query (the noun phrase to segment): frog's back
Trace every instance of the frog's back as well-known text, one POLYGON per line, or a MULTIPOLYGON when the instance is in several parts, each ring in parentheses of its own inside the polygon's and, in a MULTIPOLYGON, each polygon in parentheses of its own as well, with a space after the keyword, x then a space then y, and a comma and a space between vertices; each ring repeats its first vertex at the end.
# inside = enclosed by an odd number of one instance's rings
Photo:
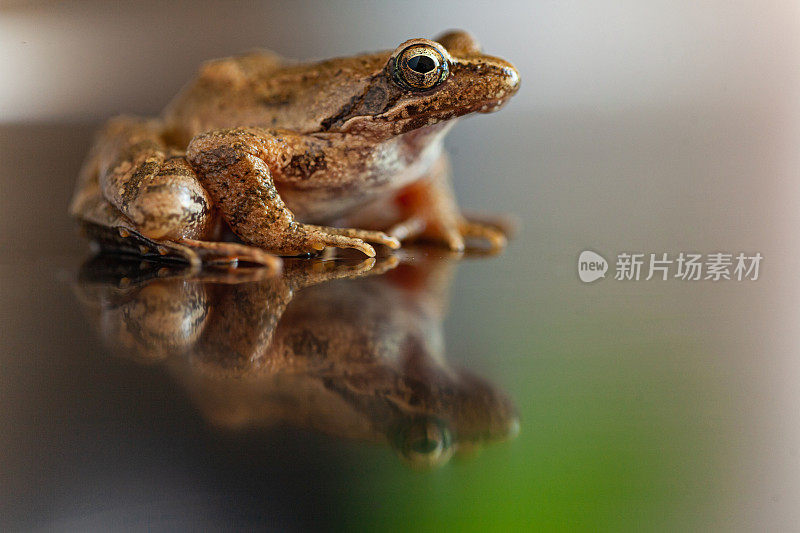
POLYGON ((301 133, 319 132, 321 121, 335 111, 366 86, 369 76, 381 68, 386 59, 383 54, 364 55, 357 58, 340 58, 314 63, 299 63, 288 60, 268 51, 257 51, 249 54, 206 62, 200 69, 198 74, 172 101, 163 114, 170 137, 177 144, 187 144, 195 135, 215 129, 253 126, 292 130, 301 133))
MULTIPOLYGON (((269 77, 278 71, 286 64, 285 60, 275 53, 264 50, 240 56, 208 61, 203 64, 196 75, 169 104, 162 114, 171 139, 178 144, 186 145, 191 138, 199 133, 221 127, 237 127, 236 123, 245 118, 241 114, 252 109, 256 103, 253 97, 247 98, 248 88, 252 86, 252 80, 269 77)), ((274 116, 259 117, 272 122, 274 116)), ((269 106, 265 106, 265 111, 269 111, 269 106)))

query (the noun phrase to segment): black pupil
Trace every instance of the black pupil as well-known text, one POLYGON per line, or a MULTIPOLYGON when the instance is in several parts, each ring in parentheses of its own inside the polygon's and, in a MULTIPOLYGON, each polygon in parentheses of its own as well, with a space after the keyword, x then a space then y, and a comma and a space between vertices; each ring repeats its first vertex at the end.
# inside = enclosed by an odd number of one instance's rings
POLYGON ((408 59, 407 64, 409 68, 421 74, 424 74, 431 71, 435 68, 436 64, 432 58, 426 55, 418 55, 408 59))

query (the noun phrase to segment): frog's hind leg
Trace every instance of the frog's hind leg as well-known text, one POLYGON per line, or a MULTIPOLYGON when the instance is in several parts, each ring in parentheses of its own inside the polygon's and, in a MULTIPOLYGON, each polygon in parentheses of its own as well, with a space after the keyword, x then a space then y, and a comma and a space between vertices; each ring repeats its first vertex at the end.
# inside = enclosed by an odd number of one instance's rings
POLYGON ((97 188, 92 193, 90 181, 81 191, 79 201, 73 202, 73 213, 82 221, 84 231, 93 243, 97 245, 102 252, 135 256, 149 260, 182 262, 190 264, 190 272, 196 272, 204 265, 214 266, 227 265, 234 266, 241 262, 251 263, 264 266, 274 271, 280 270, 281 259, 257 248, 234 243, 201 241, 190 239, 181 239, 177 241, 152 239, 142 234, 133 223, 103 197, 97 188))
POLYGON ((130 251, 132 246, 139 249, 140 255, 147 256, 158 254, 166 258, 176 256, 193 264, 235 264, 245 262, 266 266, 274 270, 280 268, 279 259, 259 249, 240 244, 210 242, 217 223, 211 200, 194 171, 181 152, 169 147, 164 139, 161 121, 129 117, 116 117, 101 132, 81 173, 71 207, 73 215, 103 227, 115 228, 126 235, 118 242, 101 241, 120 251, 130 251))
POLYGON ((250 263, 266 267, 276 272, 281 270, 281 259, 260 249, 236 243, 202 241, 190 239, 182 239, 178 241, 160 240, 151 239, 143 235, 127 220, 109 204, 98 206, 93 213, 88 213, 83 217, 84 231, 91 240, 98 245, 101 251, 140 257, 147 260, 168 261, 177 261, 189 264, 192 272, 198 271, 202 266, 236 266, 242 263, 250 263))
POLYGON ((143 235, 138 231, 133 223, 98 194, 93 197, 85 197, 79 206, 80 210, 76 214, 82 223, 84 233, 98 248, 99 252, 134 256, 154 260, 171 260, 189 264, 192 271, 199 270, 202 264, 202 257, 190 248, 170 241, 159 241, 151 239, 143 235))
POLYGON ((98 185, 105 199, 131 221, 142 235, 154 240, 201 239, 209 236, 214 227, 214 213, 211 200, 198 179, 193 169, 180 152, 169 147, 164 140, 162 123, 157 120, 149 120, 132 117, 119 117, 110 121, 98 137, 93 155, 96 167, 98 185))
MULTIPOLYGON (((159 240, 143 234, 139 226, 103 195, 101 184, 101 174, 114 154, 114 145, 120 143, 120 136, 127 128, 129 133, 133 124, 138 124, 142 122, 134 119, 116 119, 109 124, 104 131, 100 133, 86 161, 81 169, 74 194, 70 206, 70 213, 81 221, 84 231, 94 244, 99 247, 100 251, 127 254, 146 258, 173 259, 199 268, 201 261, 200 256, 189 248, 167 240, 159 240)), ((129 135, 128 139, 135 139, 136 135, 129 135)))

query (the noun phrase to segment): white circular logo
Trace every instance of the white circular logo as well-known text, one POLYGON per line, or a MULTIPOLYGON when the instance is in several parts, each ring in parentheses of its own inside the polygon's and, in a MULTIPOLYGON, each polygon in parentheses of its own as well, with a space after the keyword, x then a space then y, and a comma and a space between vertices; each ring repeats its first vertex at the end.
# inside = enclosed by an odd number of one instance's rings
POLYGON ((582 282, 590 283, 604 277, 608 269, 608 263, 602 256, 592 251, 586 250, 581 253, 578 259, 578 275, 582 282))

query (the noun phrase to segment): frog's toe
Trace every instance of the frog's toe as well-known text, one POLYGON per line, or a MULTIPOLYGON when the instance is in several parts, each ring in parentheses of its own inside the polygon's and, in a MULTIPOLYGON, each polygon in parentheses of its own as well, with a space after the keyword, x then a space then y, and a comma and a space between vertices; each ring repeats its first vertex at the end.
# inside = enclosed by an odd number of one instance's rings
POLYGON ((423 217, 419 216, 413 216, 398 223, 387 230, 387 234, 399 241, 407 240, 415 238, 422 234, 425 230, 427 224, 423 217))
POLYGON ((392 236, 386 234, 382 232, 372 232, 376 234, 372 239, 367 239, 379 244, 383 244, 391 249, 398 249, 402 246, 400 240, 392 236))
POLYGON ((506 247, 507 243, 506 234, 495 226, 480 222, 476 222, 465 219, 462 219, 459 224, 459 232, 465 237, 484 240, 489 244, 491 251, 501 251, 506 247))
POLYGON ((381 231, 367 230, 352 228, 342 228, 321 226, 305 225, 306 228, 329 235, 341 236, 360 241, 364 243, 369 242, 384 245, 392 249, 397 249, 401 246, 400 239, 381 231))
POLYGON ((178 241, 181 245, 189 248, 199 255, 204 265, 213 266, 226 266, 235 268, 241 263, 248 263, 261 266, 274 273, 280 272, 282 268, 282 260, 278 257, 256 247, 236 243, 203 241, 191 239, 182 239, 178 241))
POLYGON ((461 232, 455 228, 451 228, 443 231, 442 238, 444 242, 451 251, 456 252, 463 252, 465 248, 465 242, 461 232))
POLYGON ((419 239, 435 242, 448 248, 452 251, 460 253, 464 251, 465 247, 464 237, 458 224, 454 222, 445 224, 441 223, 433 223, 420 216, 413 216, 397 224, 388 230, 388 234, 402 241, 419 239))
POLYGON ((400 240, 381 231, 365 230, 346 228, 332 228, 331 233, 357 239, 367 242, 384 245, 392 249, 398 249, 401 245, 400 240))
POLYGON ((348 237, 341 235, 327 233, 323 231, 316 231, 312 236, 311 243, 314 248, 321 249, 327 246, 342 248, 352 248, 360 251, 370 258, 375 257, 376 253, 373 247, 361 239, 357 238, 348 237))

